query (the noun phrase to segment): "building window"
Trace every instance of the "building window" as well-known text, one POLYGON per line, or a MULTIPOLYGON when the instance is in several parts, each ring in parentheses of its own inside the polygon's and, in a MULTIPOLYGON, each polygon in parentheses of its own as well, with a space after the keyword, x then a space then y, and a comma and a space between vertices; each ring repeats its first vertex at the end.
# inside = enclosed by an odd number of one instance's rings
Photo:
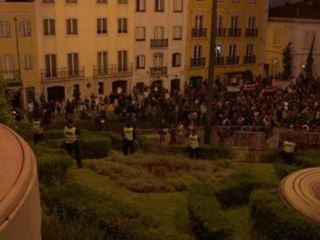
POLYGON ((107 4, 107 0, 97 0, 97 3, 100 4, 107 4))
POLYGON ((246 56, 252 56, 253 54, 254 49, 254 45, 252 44, 247 44, 246 49, 246 56))
POLYGON ((97 60, 98 70, 99 74, 104 74, 108 72, 108 55, 106 51, 99 51, 97 54, 97 60))
POLYGON ((160 26, 156 26, 155 28, 154 26, 154 39, 164 39, 164 27, 160 26))
POLYGON ((145 41, 145 36, 146 28, 141 26, 137 27, 136 28, 136 41, 145 41))
POLYGON ((229 57, 235 57, 236 55, 236 45, 235 44, 231 44, 230 46, 229 44, 229 57))
POLYGON ((77 35, 78 33, 78 28, 77 19, 73 19, 73 18, 71 19, 67 19, 66 23, 67 27, 67 34, 70 35, 77 35))
POLYGON ((203 46, 199 44, 195 44, 197 45, 194 45, 193 50, 193 58, 198 59, 202 58, 203 46))
POLYGON ((97 21, 97 34, 106 34, 107 32, 107 19, 105 18, 98 18, 97 21))
POLYGON ((124 72, 128 71, 128 54, 126 50, 120 50, 122 51, 118 51, 118 72, 124 72))
POLYGON ((77 0, 66 0, 66 3, 77 3, 77 0))
POLYGON ((180 67, 181 65, 181 53, 174 53, 172 56, 172 67, 180 67))
POLYGON ((182 27, 180 26, 173 26, 173 40, 181 40, 182 38, 182 27))
POLYGON ((127 4, 127 0, 118 0, 118 4, 127 4))
POLYGON ((54 3, 54 0, 44 0, 41 2, 46 3, 54 3))
POLYGON ((71 76, 75 76, 79 75, 79 57, 78 53, 70 53, 67 55, 68 63, 68 75, 71 76))
POLYGON ((239 16, 231 16, 231 23, 230 28, 233 29, 238 29, 239 27, 239 16))
POLYGON ((223 20, 223 16, 222 15, 218 15, 217 20, 217 27, 218 29, 222 29, 224 26, 223 20))
POLYGON ((281 29, 275 29, 273 33, 273 36, 272 43, 274 47, 280 47, 281 41, 281 34, 282 36, 281 31, 281 29))
POLYGON ((249 0, 249 3, 257 3, 257 0, 249 0))
POLYGON ((43 21, 44 31, 44 35, 46 36, 51 35, 55 35, 55 20, 53 19, 44 19, 43 21))
POLYGON ((32 58, 30 54, 26 54, 28 55, 24 55, 24 69, 27 70, 31 70, 32 68, 32 58))
POLYGON ((174 0, 174 4, 173 8, 174 6, 173 11, 176 12, 183 12, 183 0, 174 0))
POLYGON ((145 67, 145 55, 137 55, 136 58, 136 69, 144 69, 145 67))
POLYGON ((0 21, 0 37, 3 38, 7 38, 11 37, 11 29, 10 22, 6 21, 0 21))
POLYGON ((194 20, 194 28, 199 29, 203 29, 204 27, 204 16, 202 15, 195 15, 194 20))
POLYGON ((54 54, 47 54, 46 56, 45 54, 45 59, 46 73, 46 77, 48 78, 57 77, 57 68, 56 55, 54 54))
POLYGON ((164 0, 155 0, 155 12, 164 12, 164 0))
POLYGON ((22 21, 20 24, 20 32, 22 37, 30 37, 31 35, 31 21, 25 20, 26 21, 22 21))
POLYGON ((256 27, 256 16, 249 16, 248 19, 248 29, 255 29, 256 27))
POLYGON ((136 0, 136 11, 138 12, 142 12, 146 11, 146 0, 136 0))
POLYGON ((153 55, 154 67, 163 67, 163 63, 164 55, 163 53, 154 53, 153 55))
POLYGON ((14 70, 14 65, 13 56, 9 55, 2 55, 4 56, 0 56, 0 71, 5 73, 14 70))
POLYGON ((127 33, 127 18, 119 18, 118 21, 118 33, 127 33))

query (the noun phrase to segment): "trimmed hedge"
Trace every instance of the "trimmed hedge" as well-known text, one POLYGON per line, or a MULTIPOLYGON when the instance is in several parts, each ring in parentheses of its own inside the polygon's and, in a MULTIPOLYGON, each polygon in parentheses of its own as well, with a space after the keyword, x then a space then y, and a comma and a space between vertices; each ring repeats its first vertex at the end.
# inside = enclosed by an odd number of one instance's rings
POLYGON ((294 165, 280 164, 276 164, 275 167, 275 171, 276 175, 280 178, 278 179, 282 179, 284 178, 291 173, 292 173, 301 169, 303 168, 300 166, 294 165))
POLYGON ((217 183, 214 187, 214 193, 220 203, 224 207, 231 207, 244 205, 249 203, 250 194, 254 189, 263 186, 258 181, 251 177, 243 174, 238 174, 232 176, 217 183))
POLYGON ((68 155, 63 151, 41 148, 36 151, 38 166, 38 173, 40 182, 45 185, 52 185, 58 182, 64 182, 66 179, 68 170, 71 166, 74 160, 68 155))
POLYGON ((215 239, 217 240, 232 239, 232 231, 228 219, 225 217, 218 201, 215 197, 212 185, 196 185, 190 189, 188 201, 189 215, 193 229, 193 230, 198 240, 208 240, 215 239))
POLYGON ((320 225, 306 220, 293 210, 288 208, 281 200, 279 197, 279 193, 277 189, 261 189, 253 192, 250 198, 250 216, 252 225, 255 231, 264 236, 266 240, 311 240, 320 239, 320 225))
POLYGON ((167 237, 153 220, 148 218, 143 217, 129 206, 116 199, 113 198, 102 193, 96 192, 86 187, 75 183, 71 183, 58 188, 51 188, 48 194, 43 196, 43 200, 46 205, 49 212, 55 212, 61 221, 66 221, 71 222, 75 221, 88 228, 97 228, 104 231, 104 233, 113 237, 107 239, 136 240, 165 240, 167 237))
MULTIPOLYGON (((98 158, 102 158, 108 156, 110 152, 110 139, 105 135, 101 133, 96 133, 88 131, 83 131, 80 136, 80 149, 82 157, 82 158, 93 159, 98 158)), ((63 131, 61 130, 51 130, 46 133, 48 137, 46 141, 49 146, 56 148, 63 148, 64 146, 63 141, 64 143, 64 138, 63 131)))

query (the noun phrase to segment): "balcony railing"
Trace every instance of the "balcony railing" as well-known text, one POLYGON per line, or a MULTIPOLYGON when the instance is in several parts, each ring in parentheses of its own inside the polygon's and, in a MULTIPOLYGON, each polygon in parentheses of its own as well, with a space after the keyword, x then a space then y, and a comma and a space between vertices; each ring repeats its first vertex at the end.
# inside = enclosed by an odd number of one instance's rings
POLYGON ((224 58, 225 57, 219 56, 215 58, 215 65, 224 65, 224 58))
POLYGON ((133 66, 131 65, 115 65, 114 68, 114 74, 115 76, 132 75, 133 70, 133 66))
POLYGON ((246 37, 257 37, 258 35, 258 29, 256 28, 247 28, 245 34, 246 37))
POLYGON ((168 39, 151 39, 151 48, 164 48, 168 47, 168 39))
POLYGON ((1 72, 0 70, 0 75, 2 75, 4 80, 6 80, 9 86, 18 85, 22 85, 21 77, 20 74, 19 70, 11 70, 7 71, 3 71, 1 72))
POLYGON ((93 66, 93 69, 94 77, 103 77, 112 76, 113 74, 113 67, 111 66, 93 66))
POLYGON ((79 67, 81 68, 65 68, 64 71, 64 78, 84 78, 85 74, 84 67, 79 67))
POLYGON ((191 58, 190 61, 190 67, 204 67, 205 65, 205 58, 191 58))
POLYGON ((232 57, 228 56, 226 58, 226 64, 228 65, 232 65, 239 64, 239 56, 230 56, 232 57))
POLYGON ((165 66, 161 66, 163 67, 151 67, 150 70, 150 75, 153 76, 157 76, 166 75, 167 73, 167 67, 165 66))
POLYGON ((226 33, 226 28, 217 28, 217 33, 216 31, 217 37, 225 37, 226 33))
POLYGON ((252 56, 244 56, 243 59, 243 63, 246 64, 255 64, 256 62, 256 56, 254 55, 250 55, 252 56))
POLYGON ((192 28, 192 37, 206 37, 207 35, 207 29, 205 28, 192 28))
POLYGON ((239 28, 229 28, 228 31, 228 37, 240 37, 241 35, 241 29, 239 28))

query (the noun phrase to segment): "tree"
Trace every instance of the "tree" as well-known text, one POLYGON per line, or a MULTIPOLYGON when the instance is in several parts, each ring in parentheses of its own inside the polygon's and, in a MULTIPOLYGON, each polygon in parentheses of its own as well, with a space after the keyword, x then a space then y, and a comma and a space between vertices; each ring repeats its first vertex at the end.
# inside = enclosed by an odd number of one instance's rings
POLYGON ((1 72, 0 73, 0 123, 2 123, 14 129, 16 128, 16 124, 13 116, 12 113, 10 105, 8 103, 5 92, 7 84, 6 83, 2 77, 1 72))
POLYGON ((289 78, 292 74, 292 63, 293 59, 292 54, 292 44, 290 41, 285 49, 283 49, 283 79, 289 79, 289 78))
POLYGON ((313 52, 315 39, 315 35, 313 35, 313 37, 311 45, 308 56, 306 61, 305 70, 307 78, 308 78, 312 77, 313 61, 313 52))

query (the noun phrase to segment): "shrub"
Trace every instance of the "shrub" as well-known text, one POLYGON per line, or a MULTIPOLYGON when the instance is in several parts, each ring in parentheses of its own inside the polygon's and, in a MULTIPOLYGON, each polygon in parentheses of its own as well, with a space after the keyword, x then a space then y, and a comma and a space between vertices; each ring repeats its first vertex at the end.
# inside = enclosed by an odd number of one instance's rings
POLYGON ((190 189, 189 193, 188 202, 189 214, 192 226, 197 239, 204 240, 209 240, 214 239, 218 240, 227 239, 231 239, 232 233, 228 219, 224 216, 223 212, 220 207, 219 201, 215 198, 212 185, 195 185, 190 189))
POLYGON ((276 164, 275 167, 275 171, 276 175, 280 178, 278 179, 282 179, 291 173, 301 169, 303 167, 296 165, 279 164, 276 164))
POLYGON ((27 141, 31 141, 33 139, 32 124, 29 122, 25 120, 20 120, 22 121, 17 122, 17 130, 18 134, 22 137, 27 141))
POLYGON ((39 179, 41 183, 47 185, 51 185, 57 182, 63 182, 66 180, 67 174, 68 169, 71 167, 73 161, 71 157, 69 155, 65 154, 61 154, 61 152, 55 152, 53 151, 49 152, 45 152, 39 153, 39 150, 37 156, 38 165, 38 169, 39 179))
POLYGON ((96 135, 85 135, 82 140, 81 143, 81 154, 83 158, 93 159, 97 158, 101 158, 105 157, 109 155, 110 147, 110 140, 106 136, 96 135))
POLYGON ((299 239, 308 240, 320 239, 320 225, 316 223, 313 223, 305 219, 293 210, 287 207, 281 200, 277 189, 261 189, 253 192, 250 198, 250 216, 252 225, 255 231, 259 232, 262 235, 268 240, 301 240, 299 239))
POLYGON ((42 198, 50 212, 55 212, 61 221, 75 221, 88 228, 94 228, 98 225, 98 228, 111 235, 111 239, 132 240, 167 239, 166 237, 161 231, 156 223, 151 219, 143 217, 130 206, 125 204, 118 200, 98 192, 93 191, 86 187, 73 183, 57 188, 51 189, 49 194, 46 197, 42 198), (153 235, 154 232, 159 232, 158 235, 153 235))
POLYGON ((236 174, 217 183, 214 187, 214 191, 215 195, 220 203, 224 207, 229 207, 238 206, 249 203, 249 198, 252 190, 263 185, 252 177, 248 175, 242 174, 236 174))
POLYGON ((283 162, 280 155, 278 150, 274 150, 276 151, 271 151, 261 154, 260 158, 260 162, 267 163, 283 162))

